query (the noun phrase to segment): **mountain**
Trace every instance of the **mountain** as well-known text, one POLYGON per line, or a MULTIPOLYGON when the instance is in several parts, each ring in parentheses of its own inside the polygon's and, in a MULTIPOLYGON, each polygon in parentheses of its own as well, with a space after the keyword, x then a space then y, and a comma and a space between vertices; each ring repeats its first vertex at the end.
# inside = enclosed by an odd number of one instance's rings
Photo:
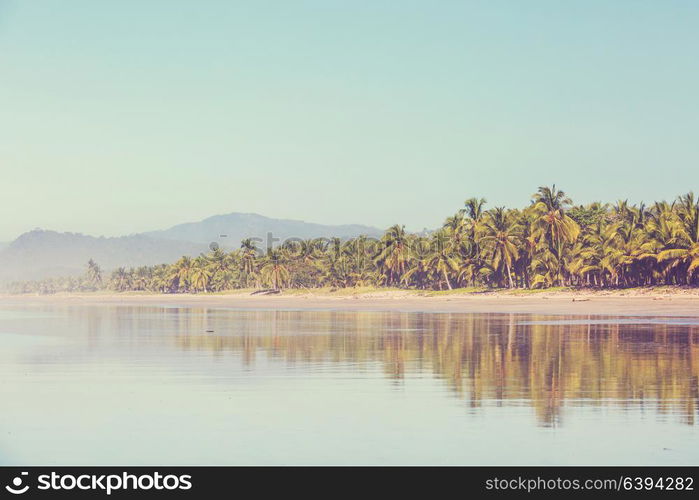
POLYGON ((104 269, 108 270, 123 266, 150 265, 174 261, 183 255, 195 255, 208 249, 205 245, 188 242, 177 242, 169 240, 159 240, 142 235, 135 235, 111 238, 97 237, 74 233, 64 233, 42 230, 34 230, 23 234, 0 252, 0 281, 31 280, 54 276, 78 275, 85 271, 87 261, 92 258, 104 269))
POLYGON ((269 218, 257 214, 247 213, 232 213, 210 217, 198 222, 180 224, 165 230, 149 232, 143 235, 156 238, 209 244, 215 242, 222 246, 236 248, 244 238, 258 238, 258 247, 267 247, 268 233, 272 238, 275 245, 289 238, 298 238, 303 239, 324 237, 328 238, 337 237, 343 239, 363 235, 374 237, 380 237, 383 233, 381 229, 360 225, 324 225, 295 220, 269 218))
POLYGON ((322 225, 293 220, 274 219, 255 214, 230 213, 232 214, 213 216, 198 222, 179 224, 168 229, 118 237, 97 237, 76 233, 63 233, 47 230, 34 230, 23 234, 14 241, 0 248, 0 282, 42 279, 47 277, 77 275, 85 272, 87 260, 93 259, 107 272, 119 267, 131 267, 173 262, 183 255, 195 256, 208 251, 210 243, 215 242, 227 249, 237 248, 241 240, 249 237, 259 238, 257 247, 266 249, 267 235, 272 234, 274 245, 289 238, 339 237, 343 239, 360 235, 380 237, 383 232, 375 228, 358 225, 322 225))

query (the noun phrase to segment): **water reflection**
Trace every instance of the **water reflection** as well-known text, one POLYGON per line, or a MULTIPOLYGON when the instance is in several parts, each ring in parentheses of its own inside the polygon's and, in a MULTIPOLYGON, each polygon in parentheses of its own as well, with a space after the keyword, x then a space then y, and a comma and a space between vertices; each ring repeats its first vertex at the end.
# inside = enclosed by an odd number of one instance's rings
MULTIPOLYGON (((239 324, 226 331, 207 335, 191 332, 201 331, 206 326, 186 325, 176 333, 175 341, 180 348, 209 350, 215 352, 241 352, 246 363, 253 365, 257 354, 262 352, 290 363, 347 362, 351 363, 380 362, 388 379, 400 380, 409 372, 431 373, 444 380, 458 397, 464 399, 471 408, 480 407, 487 399, 503 403, 525 402, 535 408, 539 423, 548 427, 561 423, 561 409, 567 405, 619 405, 623 407, 653 405, 659 414, 674 413, 689 425, 695 424, 699 397, 697 360, 699 329, 698 325, 602 323, 588 324, 536 324, 537 318, 512 315, 475 315, 318 312, 307 318, 291 312, 243 313, 239 324)), ((205 313, 195 318, 216 326, 216 318, 205 313)))
MULTIPOLYGON (((699 326, 694 319, 665 321, 661 318, 614 319, 597 316, 590 318, 503 314, 443 314, 316 311, 241 311, 163 307, 69 308, 66 335, 85 339, 79 345, 98 356, 101 348, 115 344, 135 352, 145 349, 175 348, 183 353, 238 358, 245 369, 254 373, 260 360, 302 369, 306 377, 338 365, 345 372, 360 374, 378 365, 389 382, 400 387, 406 377, 438 377, 468 408, 476 410, 484 405, 533 407, 538 425, 546 427, 565 425, 566 407, 613 407, 628 411, 653 410, 659 419, 670 418, 692 426, 696 423, 699 396, 697 359, 699 326)), ((62 352, 64 362, 71 352, 62 352)), ((206 372, 206 363, 196 369, 206 372)))

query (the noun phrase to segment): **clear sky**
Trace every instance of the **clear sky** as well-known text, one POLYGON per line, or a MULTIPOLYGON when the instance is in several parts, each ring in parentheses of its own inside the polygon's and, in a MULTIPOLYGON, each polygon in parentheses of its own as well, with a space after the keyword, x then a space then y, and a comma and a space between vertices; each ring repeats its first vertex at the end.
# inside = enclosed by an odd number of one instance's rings
POLYGON ((29 2, 0 1, 0 242, 35 227, 100 235, 116 235, 155 229, 234 210, 325 223, 405 224, 410 230, 437 226, 470 196, 484 196, 494 205, 524 206, 538 185, 556 183, 578 202, 624 198, 636 201, 669 198, 699 186, 699 2, 692 0, 413 1, 409 0, 145 1, 44 0, 29 2))

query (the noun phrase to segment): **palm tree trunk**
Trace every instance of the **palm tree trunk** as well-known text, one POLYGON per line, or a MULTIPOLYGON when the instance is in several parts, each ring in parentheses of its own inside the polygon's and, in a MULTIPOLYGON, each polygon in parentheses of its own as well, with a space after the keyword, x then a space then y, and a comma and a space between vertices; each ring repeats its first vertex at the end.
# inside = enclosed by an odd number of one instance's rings
POLYGON ((509 262, 506 261, 506 267, 508 276, 509 284, 509 288, 514 288, 511 274, 509 262))
POLYGON ((525 268, 524 272, 524 276, 525 288, 530 289, 531 287, 529 272, 529 267, 530 263, 528 263, 525 268))
POLYGON ((442 269, 443 273, 447 285, 450 291, 451 289, 452 291, 452 287, 448 278, 446 271, 446 269, 442 269))

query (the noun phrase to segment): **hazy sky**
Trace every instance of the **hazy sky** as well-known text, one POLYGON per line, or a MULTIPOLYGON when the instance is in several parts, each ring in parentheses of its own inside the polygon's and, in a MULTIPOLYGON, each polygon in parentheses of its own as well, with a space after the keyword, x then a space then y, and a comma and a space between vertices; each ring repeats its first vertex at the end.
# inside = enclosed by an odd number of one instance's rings
POLYGON ((524 206, 538 185, 557 183, 579 202, 628 198, 633 201, 669 198, 699 186, 699 1, 682 1, 524 1, 292 0, 266 1, 139 1, 47 0, 24 2, 0 1, 0 242, 35 227, 107 236, 149 230, 234 210, 325 223, 406 224, 409 229, 437 226, 470 196, 484 196, 494 205, 524 206))

